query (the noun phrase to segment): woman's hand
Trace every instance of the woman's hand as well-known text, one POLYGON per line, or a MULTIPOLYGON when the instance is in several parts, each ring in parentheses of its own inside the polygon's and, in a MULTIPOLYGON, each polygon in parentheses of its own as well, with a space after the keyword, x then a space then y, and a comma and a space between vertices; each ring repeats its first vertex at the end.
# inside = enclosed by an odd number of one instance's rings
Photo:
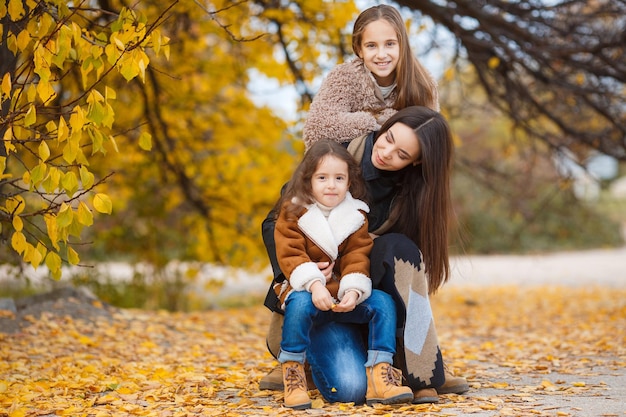
POLYGON ((333 270, 335 263, 335 262, 329 263, 331 262, 317 262, 317 266, 318 268, 322 273, 326 279, 326 282, 329 282, 332 278, 333 270))
POLYGON ((352 290, 348 290, 344 295, 340 303, 333 308, 333 312, 348 312, 352 311, 356 307, 356 303, 359 297, 359 293, 352 290))
POLYGON ((333 298, 328 290, 320 281, 316 281, 311 285, 310 290, 311 291, 313 304, 321 311, 327 311, 332 309, 335 304, 333 298))

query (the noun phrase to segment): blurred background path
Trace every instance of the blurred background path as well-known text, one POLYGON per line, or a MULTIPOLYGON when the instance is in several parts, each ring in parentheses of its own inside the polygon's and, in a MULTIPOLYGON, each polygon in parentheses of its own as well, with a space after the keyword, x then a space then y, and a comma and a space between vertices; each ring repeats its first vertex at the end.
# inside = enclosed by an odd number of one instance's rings
POLYGON ((463 257, 456 257, 451 260, 452 277, 446 286, 481 286, 504 285, 556 285, 579 286, 588 285, 615 286, 622 287, 626 286, 626 247, 618 248, 530 255, 478 255, 463 257))
MULTIPOLYGON (((482 286, 507 286, 512 285, 535 286, 543 285, 554 286, 601 286, 626 287, 626 247, 601 249, 530 255, 474 255, 451 258, 452 277, 443 288, 443 292, 447 287, 482 286)), ((216 298, 234 296, 238 294, 265 294, 269 286, 269 277, 271 273, 269 269, 262 274, 241 274, 234 279, 224 280, 224 287, 216 294, 216 298)))

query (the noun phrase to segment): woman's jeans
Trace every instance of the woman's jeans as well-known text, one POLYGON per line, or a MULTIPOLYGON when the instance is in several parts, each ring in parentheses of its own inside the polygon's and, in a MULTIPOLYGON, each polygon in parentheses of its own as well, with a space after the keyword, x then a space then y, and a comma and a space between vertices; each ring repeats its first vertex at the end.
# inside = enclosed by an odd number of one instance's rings
POLYGON ((304 291, 292 292, 288 297, 285 304, 285 317, 283 326, 281 348, 278 358, 278 362, 295 361, 302 363, 307 359, 311 365, 314 381, 321 394, 330 402, 364 402, 367 386, 365 368, 383 362, 392 364, 396 341, 396 311, 392 297, 382 291, 374 289, 370 297, 359 304, 350 312, 319 311, 313 303, 311 293, 304 291), (367 359, 365 356, 364 337, 367 333, 367 359), (367 324, 367 332, 363 332, 360 324, 367 324))

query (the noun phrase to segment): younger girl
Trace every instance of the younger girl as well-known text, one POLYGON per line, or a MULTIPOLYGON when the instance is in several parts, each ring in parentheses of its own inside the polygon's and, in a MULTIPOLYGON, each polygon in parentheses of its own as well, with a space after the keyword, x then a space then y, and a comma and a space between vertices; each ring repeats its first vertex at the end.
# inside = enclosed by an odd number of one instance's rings
POLYGON ((312 327, 332 322, 341 323, 368 323, 368 344, 367 359, 361 372, 366 374, 367 382, 366 402, 391 404, 412 401, 413 395, 411 388, 401 386, 401 373, 392 367, 395 348, 396 311, 391 296, 379 290, 372 290, 372 283, 369 277, 369 257, 373 242, 369 234, 366 214, 369 210, 367 204, 354 197, 363 197, 366 191, 357 163, 343 146, 333 141, 318 141, 306 153, 279 202, 280 209, 275 228, 276 254, 280 267, 287 279, 274 287, 285 314, 278 361, 282 364, 285 406, 296 409, 311 408, 304 367, 312 327), (318 262, 334 262, 333 277, 329 281, 317 266, 318 262))
POLYGON ((307 149, 315 140, 331 138, 339 142, 347 142, 366 133, 379 130, 381 125, 398 110, 408 106, 420 105, 439 111, 438 95, 436 82, 429 73, 414 56, 411 50, 404 21, 398 11, 393 6, 379 5, 364 10, 357 18, 353 26, 352 47, 357 57, 352 61, 338 65, 327 75, 313 101, 304 126, 303 136, 307 149))

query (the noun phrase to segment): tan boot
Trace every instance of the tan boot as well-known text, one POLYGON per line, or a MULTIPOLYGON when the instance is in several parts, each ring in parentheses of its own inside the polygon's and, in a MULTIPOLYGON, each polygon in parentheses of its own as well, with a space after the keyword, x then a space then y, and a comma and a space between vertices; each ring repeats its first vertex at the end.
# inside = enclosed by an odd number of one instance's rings
POLYGON ((410 402, 413 400, 413 391, 408 387, 401 385, 402 374, 399 370, 394 368, 388 363, 380 363, 366 369, 368 383, 366 395, 366 402, 368 406, 376 403, 391 404, 410 402))
MULTIPOLYGON (((275 367, 268 373, 260 379, 259 384, 259 390, 269 390, 280 391, 284 389, 283 380, 283 374, 281 364, 275 367)), ((310 365, 306 362, 304 366, 307 383, 308 390, 312 390, 316 389, 315 383, 313 382, 310 365)))
POLYGON ((307 409, 311 407, 311 401, 308 394, 307 387, 306 377, 303 364, 294 361, 290 361, 282 364, 284 392, 284 403, 286 407, 297 409, 307 409))
POLYGON ((437 391, 433 388, 423 388, 413 392, 414 396, 412 403, 417 404, 436 403, 440 400, 438 398, 437 391))
POLYGON ((453 393, 456 394, 462 394, 468 391, 470 387, 466 379, 462 377, 456 376, 454 374, 444 363, 444 369, 445 381, 443 385, 435 389, 439 395, 453 393))

